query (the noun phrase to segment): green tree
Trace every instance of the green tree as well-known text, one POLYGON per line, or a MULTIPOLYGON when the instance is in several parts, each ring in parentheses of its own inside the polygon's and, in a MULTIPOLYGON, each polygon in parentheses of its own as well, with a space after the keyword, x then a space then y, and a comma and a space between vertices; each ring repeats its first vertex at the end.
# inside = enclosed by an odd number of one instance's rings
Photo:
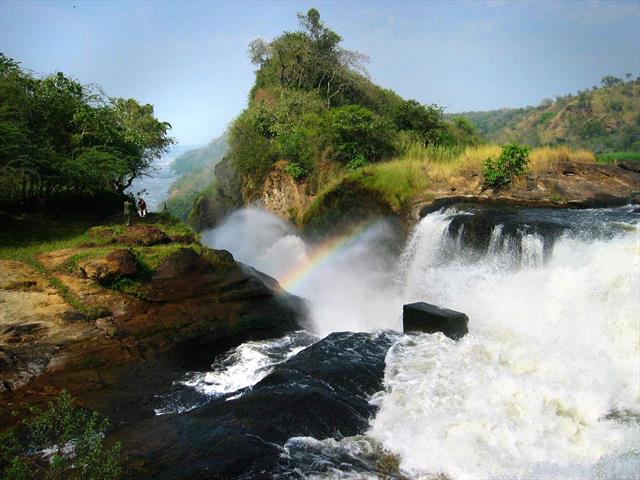
POLYGON ((482 171, 485 185, 494 188, 501 188, 511 183, 516 176, 524 174, 527 170, 529 160, 528 160, 530 149, 526 146, 521 146, 515 143, 503 145, 500 156, 496 158, 492 157, 488 158, 484 163, 482 171))
POLYGON ((390 156, 396 150, 393 144, 394 136, 394 131, 390 122, 383 118, 379 117, 369 110, 358 105, 348 105, 329 111, 327 121, 328 134, 337 154, 338 158, 344 162, 349 162, 359 157, 363 157, 368 162, 373 162, 390 156))
POLYGON ((102 191, 122 192, 138 177, 147 173, 151 168, 153 160, 162 154, 174 141, 168 136, 169 124, 155 119, 152 105, 141 105, 132 99, 109 98, 96 86, 84 86, 60 72, 41 78, 21 69, 18 63, 0 53, 0 200, 41 200, 54 196, 92 194, 102 191))
POLYGON ((603 77, 601 81, 602 86, 606 87, 610 87, 623 83, 622 79, 616 77, 611 75, 606 75, 608 76, 603 77))
POLYGON ((421 104, 415 100, 405 100, 396 109, 394 113, 395 124, 399 130, 410 130, 419 134, 426 143, 430 144, 443 143, 446 137, 446 126, 443 120, 442 109, 436 106, 426 106, 421 104))

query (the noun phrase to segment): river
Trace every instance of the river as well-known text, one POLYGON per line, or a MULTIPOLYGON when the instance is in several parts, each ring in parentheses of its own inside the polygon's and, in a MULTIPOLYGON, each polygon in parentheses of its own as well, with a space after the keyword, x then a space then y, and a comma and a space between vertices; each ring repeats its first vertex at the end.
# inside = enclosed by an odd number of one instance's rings
MULTIPOLYGON (((503 209, 462 206, 427 215, 403 241, 383 219, 358 225, 348 234, 317 244, 309 243, 290 225, 264 211, 250 208, 233 213, 220 227, 202 233, 204 244, 231 251, 238 260, 276 277, 287 290, 309 300, 314 332, 299 332, 273 341, 249 342, 217 359, 209 372, 194 372, 182 380, 185 390, 196 390, 205 398, 232 401, 243 396, 282 365, 295 364, 309 345, 323 346, 327 359, 336 358, 336 373, 345 354, 355 365, 384 360, 383 388, 365 394, 362 386, 340 391, 345 401, 365 397, 374 412, 360 411, 365 426, 355 435, 320 438, 293 435, 283 446, 273 478, 376 478, 380 447, 398 456, 402 473, 412 478, 488 479, 573 478, 612 479, 638 478, 640 467, 640 214, 637 206, 586 210, 503 209), (469 334, 457 343, 441 334, 400 334, 402 304, 423 301, 465 312, 469 317, 469 334), (367 339, 329 335, 341 331, 372 332, 367 339), (363 342, 379 347, 362 350, 363 342), (402 248, 388 248, 400 240, 402 248)), ((188 410, 203 404, 179 402, 157 413, 188 410)))

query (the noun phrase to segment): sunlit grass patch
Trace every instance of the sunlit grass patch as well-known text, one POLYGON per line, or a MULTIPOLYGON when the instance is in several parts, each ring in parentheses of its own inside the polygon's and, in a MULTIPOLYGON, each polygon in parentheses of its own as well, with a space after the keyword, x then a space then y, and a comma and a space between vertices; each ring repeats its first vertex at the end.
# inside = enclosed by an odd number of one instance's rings
POLYGON ((618 161, 640 161, 640 152, 624 151, 616 152, 601 154, 597 156, 597 162, 605 164, 613 164, 618 161))
MULTIPOLYGON (((335 190, 344 181, 355 181, 364 187, 381 195, 393 210, 398 212, 408 207, 412 201, 455 186, 462 181, 481 174, 483 165, 489 157, 499 157, 503 146, 495 144, 486 144, 464 147, 460 146, 448 147, 427 145, 406 136, 398 146, 402 153, 397 157, 387 161, 370 164, 353 172, 344 172, 327 185, 319 194, 305 214, 305 221, 313 216, 327 194, 335 190)), ((536 174, 554 170, 559 162, 568 161, 592 163, 596 161, 594 154, 588 150, 579 149, 575 150, 565 146, 535 148, 530 152, 528 172, 536 174)))
POLYGON ((529 167, 532 172, 542 172, 552 170, 561 162, 569 161, 581 163, 594 163, 596 160, 595 155, 590 150, 580 149, 574 150, 565 146, 551 147, 547 146, 538 148, 532 150, 529 159, 529 167))

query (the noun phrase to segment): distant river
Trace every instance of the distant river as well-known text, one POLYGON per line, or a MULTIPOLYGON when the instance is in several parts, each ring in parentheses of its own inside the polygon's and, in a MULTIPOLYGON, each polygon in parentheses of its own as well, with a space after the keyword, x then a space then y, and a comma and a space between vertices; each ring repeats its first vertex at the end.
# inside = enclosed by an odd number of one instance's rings
POLYGON ((155 170, 148 175, 136 180, 126 192, 132 194, 138 198, 140 195, 145 201, 149 211, 163 211, 165 203, 169 196, 169 190, 171 186, 176 180, 178 176, 174 174, 170 167, 172 161, 189 148, 181 147, 176 147, 157 160, 154 164, 155 170))

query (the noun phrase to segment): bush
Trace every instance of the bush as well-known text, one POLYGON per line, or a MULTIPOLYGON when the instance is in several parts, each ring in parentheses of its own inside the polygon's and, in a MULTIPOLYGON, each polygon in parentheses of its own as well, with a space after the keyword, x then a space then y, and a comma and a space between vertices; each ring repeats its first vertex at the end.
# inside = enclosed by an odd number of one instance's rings
POLYGON ((363 155, 360 154, 347 163, 346 168, 353 171, 364 167, 369 163, 363 155))
POLYGON ((33 416, 22 421, 16 429, 8 429, 0 434, 0 470, 2 478, 21 479, 41 478, 66 480, 87 479, 114 480, 121 477, 122 471, 120 456, 121 446, 119 442, 110 448, 104 446, 104 437, 109 425, 106 420, 100 420, 96 413, 74 407, 72 397, 64 391, 55 401, 49 403, 45 410, 32 408, 33 416))
POLYGON ((305 168, 300 165, 299 163, 295 162, 289 162, 283 169, 283 171, 291 176, 295 180, 297 180, 306 177, 308 173, 305 168))
POLYGON ((326 129, 339 159, 346 163, 352 161, 361 156, 368 162, 373 162, 387 157, 395 153, 394 142, 394 131, 392 125, 386 120, 379 117, 369 110, 358 105, 348 105, 330 111, 327 116, 326 129))
POLYGON ((526 172, 529 161, 529 147, 525 146, 521 146, 515 143, 503 145, 500 156, 496 157, 489 157, 484 163, 482 171, 485 185, 494 188, 499 188, 510 184, 517 175, 521 175, 526 172))

